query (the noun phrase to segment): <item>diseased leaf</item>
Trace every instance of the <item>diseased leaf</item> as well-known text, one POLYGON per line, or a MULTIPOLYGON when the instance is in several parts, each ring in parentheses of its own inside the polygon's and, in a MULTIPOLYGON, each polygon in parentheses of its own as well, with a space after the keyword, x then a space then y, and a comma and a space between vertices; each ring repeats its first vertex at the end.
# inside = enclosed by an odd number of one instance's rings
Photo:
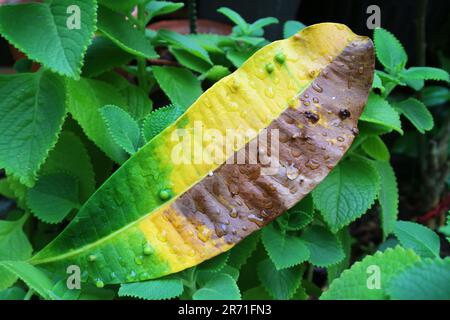
POLYGON ((123 296, 138 298, 148 300, 152 300, 171 299, 180 296, 183 292, 184 288, 181 279, 175 278, 169 278, 165 279, 161 279, 135 283, 123 284, 120 287, 118 294, 121 297, 125 297, 123 296))
POLYGON ((402 114, 416 127, 419 132, 423 133, 432 129, 434 125, 434 121, 432 115, 426 107, 422 102, 418 100, 413 98, 408 98, 410 99, 405 100, 394 105, 395 109, 399 111, 402 114))
POLYGON ((334 233, 359 217, 373 204, 379 189, 379 178, 377 173, 367 161, 356 159, 342 161, 317 188, 313 192, 314 203, 334 233))
POLYGON ((332 282, 328 290, 324 292, 320 298, 322 300, 342 300, 349 299, 372 300, 384 300, 388 298, 386 290, 389 288, 391 280, 409 267, 420 261, 420 257, 415 254, 412 250, 406 250, 399 246, 393 249, 388 249, 384 252, 378 252, 371 256, 367 256, 361 261, 356 263, 349 269, 343 272, 340 277, 332 282))
POLYGON ((420 256, 425 258, 428 257, 439 257, 440 247, 440 241, 438 235, 434 232, 428 228, 419 224, 413 222, 405 221, 397 221, 393 231, 395 235, 400 242, 403 247, 412 249, 420 256))
POLYGON ((26 54, 28 58, 37 61, 56 73, 78 79, 86 50, 90 43, 95 31, 96 13, 97 6, 95 0, 53 0, 42 3, 32 3, 9 5, 1 5, 0 10, 0 33, 12 44, 18 49, 26 54), (79 26, 76 20, 79 17, 79 26), (78 16, 73 16, 78 11, 78 16))
POLYGON ((240 300, 241 298, 240 292, 235 281, 230 275, 224 274, 218 274, 215 278, 211 279, 206 285, 195 292, 192 298, 195 300, 240 300))
POLYGON ((411 266, 393 278, 388 286, 387 291, 391 299, 402 300, 450 300, 450 286, 446 285, 446 284, 450 283, 450 258, 444 259, 427 259, 411 266))
POLYGON ((333 234, 324 227, 316 226, 311 226, 302 233, 301 239, 309 249, 310 255, 308 261, 317 266, 322 267, 326 267, 337 264, 343 260, 345 256, 342 246, 336 235, 333 234))
POLYGON ((63 80, 58 76, 48 71, 41 71, 36 73, 26 73, 14 75, 6 75, 0 76, 0 168, 5 168, 7 173, 19 179, 21 183, 29 186, 33 185, 38 170, 55 144, 65 116, 65 92, 63 80))

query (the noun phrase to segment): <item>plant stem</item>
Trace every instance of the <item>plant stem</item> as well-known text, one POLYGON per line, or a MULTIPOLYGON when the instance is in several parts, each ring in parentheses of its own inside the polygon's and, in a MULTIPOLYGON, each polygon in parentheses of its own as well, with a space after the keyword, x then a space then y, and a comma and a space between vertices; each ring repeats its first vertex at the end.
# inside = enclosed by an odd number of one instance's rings
MULTIPOLYGON (((138 78, 139 86, 147 93, 148 86, 146 74, 146 59, 142 57, 137 57, 138 71, 138 78)), ((144 4, 140 4, 139 6, 138 4, 138 20, 137 18, 138 26, 139 30, 145 33, 146 22, 145 11, 145 6, 144 4)))
POLYGON ((30 300, 31 298, 34 294, 35 293, 33 289, 29 288, 29 289, 24 298, 22 299, 25 300, 30 300))
POLYGON ((197 4, 196 0, 189 0, 188 3, 189 18, 190 28, 190 33, 192 34, 196 34, 197 32, 197 4))

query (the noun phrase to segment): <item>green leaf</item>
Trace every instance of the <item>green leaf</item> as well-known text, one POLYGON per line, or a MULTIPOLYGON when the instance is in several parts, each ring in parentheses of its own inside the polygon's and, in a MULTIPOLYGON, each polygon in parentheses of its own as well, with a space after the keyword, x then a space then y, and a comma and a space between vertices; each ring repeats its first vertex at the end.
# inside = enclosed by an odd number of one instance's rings
POLYGON ((148 15, 147 19, 148 21, 152 19, 157 16, 168 14, 178 10, 184 6, 184 4, 182 3, 178 3, 166 1, 150 1, 147 5, 146 3, 145 9, 148 15))
POLYGON ((0 266, 18 277, 27 284, 28 287, 32 289, 37 293, 43 298, 48 300, 53 298, 51 292, 52 292, 53 284, 51 280, 47 276, 44 272, 28 263, 23 261, 0 261, 0 266))
MULTIPOLYGON (((17 221, 4 221, 0 220, 0 261, 5 260, 26 260, 31 256, 32 250, 31 244, 23 231, 23 226, 29 215, 25 215, 17 221)), ((16 282, 17 278, 18 277, 4 268, 0 267, 0 290, 8 288, 16 282)))
POLYGON ((447 217, 447 221, 445 225, 439 228, 439 232, 440 232, 446 236, 447 236, 447 240, 450 244, 450 214, 448 214, 447 217))
POLYGON ((248 33, 249 29, 249 26, 245 20, 235 11, 231 9, 224 7, 222 7, 217 10, 218 12, 223 14, 239 27, 244 33, 244 34, 248 33))
POLYGON ((273 300, 273 299, 266 291, 264 287, 260 286, 256 287, 255 287, 248 290, 243 293, 243 300, 273 300))
POLYGON ((144 0, 129 0, 125 1, 109 0, 99 0, 99 4, 118 12, 130 13, 134 7, 140 3, 142 3, 146 1, 144 0))
POLYGON ((384 237, 386 237, 394 230, 394 226, 397 219, 398 213, 398 206, 399 196, 396 177, 393 169, 389 162, 375 161, 373 164, 378 173, 380 180, 380 188, 378 194, 378 198, 381 208, 382 228, 384 237))
POLYGON ((306 261, 310 257, 310 253, 306 244, 298 237, 293 235, 287 234, 283 231, 276 228, 274 224, 270 224, 262 230, 262 241, 269 256, 278 270, 288 268, 306 261))
MULTIPOLYGON (((259 19, 258 20, 249 25, 249 29, 248 32, 253 35, 255 35, 259 34, 258 31, 269 25, 275 24, 279 23, 279 20, 277 18, 271 17, 267 17, 259 19)), ((262 35, 263 33, 264 32, 259 33, 262 35)))
POLYGON ((389 161, 390 157, 389 149, 387 147, 379 136, 373 135, 375 136, 370 136, 366 139, 364 141, 362 145, 362 149, 371 157, 376 160, 383 161, 389 161))
POLYGON ((226 67, 219 65, 215 65, 199 77, 200 80, 205 79, 207 79, 213 82, 216 82, 223 78, 231 73, 229 69, 226 67))
POLYGON ((238 270, 226 264, 219 270, 221 271, 206 269, 197 269, 196 272, 196 281, 197 287, 201 287, 205 286, 208 282, 214 278, 219 274, 225 274, 231 276, 236 282, 239 277, 239 270, 238 270))
POLYGON ((334 233, 344 226, 346 226, 367 211, 373 203, 376 197, 379 187, 379 178, 376 172, 370 164, 366 161, 357 159, 343 161, 326 177, 324 181, 313 190, 313 197, 315 206, 319 209, 326 222, 334 233))
POLYGON ((171 45, 176 46, 181 49, 183 49, 189 52, 195 56, 212 65, 213 64, 209 57, 208 52, 195 41, 188 37, 170 30, 162 29, 158 31, 158 37, 165 41, 171 45))
POLYGON ((67 89, 68 97, 67 102, 68 110, 83 129, 86 136, 90 139, 113 160, 119 163, 124 162, 127 158, 126 152, 119 146, 115 143, 106 126, 99 110, 101 108, 106 105, 125 106, 125 101, 122 95, 112 86, 102 81, 82 78, 80 81, 67 81, 67 89))
POLYGON ((135 153, 139 149, 140 143, 140 130, 138 124, 127 112, 120 108, 116 106, 112 105, 107 105, 100 109, 103 118, 114 141, 128 153, 131 155, 135 153))
POLYGON ((423 133, 430 130, 434 127, 434 122, 433 117, 427 108, 422 102, 418 100, 413 98, 408 99, 403 101, 395 104, 394 107, 397 111, 404 115, 416 128, 419 132, 423 133))
POLYGON ((420 257, 415 254, 412 250, 406 250, 399 246, 393 249, 389 248, 384 252, 378 252, 371 256, 367 256, 361 261, 356 263, 349 269, 343 272, 341 276, 332 282, 328 290, 321 295, 320 300, 344 300, 349 299, 372 300, 384 300, 388 298, 386 290, 389 286, 391 281, 394 277, 402 272, 408 267, 420 261, 420 257), (379 275, 380 285, 379 287, 372 281, 373 277, 377 277, 379 275))
POLYGON ((434 232, 430 229, 426 227, 416 223, 407 221, 397 221, 393 232, 403 247, 413 249, 419 256, 424 257, 439 257, 440 247, 440 243, 439 236, 434 232))
POLYGON ((303 268, 299 266, 292 267, 287 269, 277 270, 274 264, 269 259, 265 259, 259 263, 257 268, 258 276, 262 285, 273 298, 281 300, 286 300, 291 299, 301 284, 303 272, 303 268))
POLYGON ((13 287, 3 290, 0 291, 0 299, 1 301, 6 300, 23 300, 26 294, 26 293, 22 288, 18 287, 13 287))
POLYGON ((445 103, 450 100, 450 91, 449 89, 445 87, 435 86, 427 86, 422 92, 421 100, 427 107, 431 107, 440 105, 445 103))
POLYGON ((414 80, 426 80, 445 81, 450 82, 450 77, 446 70, 430 67, 412 67, 405 70, 402 74, 403 78, 414 80))
POLYGON ((196 291, 193 296, 193 300, 240 300, 241 298, 240 292, 238 287, 234 279, 230 275, 226 274, 218 274, 218 275, 206 283, 205 286, 196 291))
POLYGON ((134 28, 132 24, 127 21, 125 15, 117 13, 105 7, 99 6, 98 15, 98 27, 100 31, 122 49, 131 54, 137 56, 150 59, 159 57, 158 56, 150 42, 145 36, 145 35, 135 28, 134 28))
POLYGON ((395 130, 401 134, 403 134, 401 127, 400 117, 398 113, 394 110, 386 100, 379 96, 373 93, 372 92, 369 96, 367 104, 360 118, 360 120, 381 125, 388 127, 395 130))
POLYGON ((336 235, 339 241, 342 245, 345 256, 343 260, 336 264, 327 267, 328 283, 330 283, 334 280, 340 276, 343 271, 349 268, 351 256, 352 239, 348 228, 342 228, 336 235))
POLYGON ((120 92, 126 101, 127 109, 127 113, 131 116, 137 121, 144 119, 152 110, 153 106, 153 102, 148 98, 148 94, 141 88, 137 86, 133 85, 129 85, 120 91, 120 92))
POLYGON ((376 72, 374 75, 374 79, 372 84, 372 88, 374 89, 378 89, 382 92, 386 91, 383 85, 382 81, 380 77, 376 72))
POLYGON ((14 75, 0 76, 0 168, 5 168, 7 173, 17 178, 25 185, 32 186, 39 168, 45 160, 49 151, 55 144, 65 116, 65 100, 64 83, 60 77, 48 71, 41 71, 36 73, 26 73, 14 75))
POLYGON ((116 67, 128 64, 132 60, 133 56, 123 50, 113 42, 107 38, 102 36, 98 36, 94 38, 93 43, 89 47, 86 54, 84 67, 83 68, 83 76, 90 77, 94 77, 99 75, 116 67))
POLYGON ((259 241, 259 234, 254 234, 247 237, 236 245, 230 251, 230 255, 228 260, 228 264, 234 268, 239 269, 245 264, 248 259, 256 249, 257 245, 259 241))
POLYGON ((146 141, 149 141, 171 124, 177 120, 183 113, 183 110, 179 107, 175 105, 169 105, 158 109, 152 112, 145 118, 143 122, 142 133, 146 141))
POLYGON ((97 6, 95 0, 54 0, 43 3, 31 3, 15 5, 4 5, 0 7, 0 33, 11 43, 31 59, 60 74, 75 78, 79 77, 84 55, 90 43, 95 31, 96 12, 97 6), (74 5, 79 8, 79 27, 73 24, 74 12, 68 10, 74 5))
POLYGON ((406 53, 402 45, 395 36, 386 30, 381 28, 376 28, 374 34, 374 41, 376 50, 376 54, 379 61, 388 69, 392 71, 399 71, 404 68, 407 62, 408 58, 406 53))
POLYGON ((148 300, 152 300, 171 299, 180 296, 184 291, 182 280, 177 278, 171 277, 166 278, 142 282, 123 284, 122 283, 120 287, 118 293, 119 297, 125 297, 123 296, 138 298, 148 300))
POLYGON ((170 52, 171 52, 179 63, 184 66, 192 70, 200 73, 204 73, 208 71, 211 67, 211 65, 188 51, 183 49, 181 49, 174 47, 169 47, 170 52))
POLYGON ((303 229, 307 225, 313 221, 314 215, 314 211, 313 200, 310 194, 301 201, 294 206, 276 220, 280 225, 284 229, 290 231, 297 231, 303 229))
POLYGON ((342 246, 336 235, 332 234, 329 230, 324 227, 318 226, 311 226, 302 233, 301 239, 307 246, 309 248, 310 256, 308 260, 310 262, 314 265, 321 267, 326 267, 337 264, 343 260, 345 256, 342 246))
POLYGON ((170 99, 172 103, 186 109, 203 93, 200 83, 198 80, 189 70, 175 67, 157 67, 153 67, 153 72, 156 79, 161 88, 170 99))
POLYGON ((306 27, 304 24, 298 21, 293 20, 290 20, 286 21, 283 27, 283 36, 284 38, 288 38, 292 36, 301 30, 306 27))
POLYGON ((256 49, 254 50, 239 51, 234 49, 229 49, 231 50, 228 50, 226 55, 227 59, 231 61, 236 68, 238 68, 248 59, 256 52, 256 49))
POLYGON ((88 199, 91 194, 95 191, 95 176, 94 171, 88 151, 79 137, 72 132, 63 130, 55 147, 49 154, 47 161, 43 165, 38 175, 45 175, 63 172, 77 179, 80 191, 80 200, 83 202, 88 199))
POLYGON ((78 181, 72 176, 62 173, 56 173, 48 175, 44 175, 39 178, 34 187, 28 190, 27 195, 27 202, 29 207, 36 217, 47 223, 59 223, 68 215, 71 210, 79 207, 79 188, 78 181))
POLYGON ((205 261, 198 266, 198 270, 206 270, 210 271, 217 272, 221 271, 225 266, 227 263, 229 257, 229 253, 228 251, 226 252, 221 254, 211 259, 205 261))
POLYGON ((410 267, 392 279, 388 287, 387 291, 391 298, 397 300, 450 300, 450 286, 448 285, 450 282, 450 258, 444 259, 430 259, 424 260, 410 267))

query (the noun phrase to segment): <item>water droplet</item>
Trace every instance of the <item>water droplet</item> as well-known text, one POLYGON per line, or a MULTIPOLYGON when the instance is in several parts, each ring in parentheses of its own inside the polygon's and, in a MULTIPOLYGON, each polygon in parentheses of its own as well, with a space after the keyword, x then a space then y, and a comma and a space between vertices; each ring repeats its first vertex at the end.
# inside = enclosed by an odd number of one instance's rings
POLYGON ((231 103, 230 101, 229 107, 231 110, 232 111, 237 111, 239 108, 239 106, 236 102, 232 101, 231 103))
POLYGON ((300 157, 301 155, 301 151, 298 149, 292 149, 291 152, 292 156, 296 158, 300 157))
POLYGON ((264 222, 264 220, 260 217, 257 216, 253 214, 249 214, 251 215, 248 215, 248 220, 258 225, 258 226, 262 226, 264 222))
POLYGON ((265 90, 265 95, 269 98, 273 98, 274 96, 274 92, 272 87, 267 87, 265 90))
POLYGON ((146 272, 144 272, 139 275, 139 279, 140 281, 144 281, 149 279, 149 274, 146 272))
POLYGON ((274 65, 272 63, 268 63, 265 65, 265 69, 267 73, 271 74, 274 70, 274 65))
POLYGON ((89 262, 93 262, 97 259, 96 255, 92 255, 94 254, 88 256, 88 260, 89 262))
POLYGON ((199 239, 203 242, 205 242, 209 240, 211 236, 211 230, 207 227, 203 225, 202 224, 199 228, 197 235, 199 239))
POLYGON ((239 217, 238 216, 238 213, 236 209, 237 208, 232 208, 229 213, 230 217, 235 218, 239 217))
POLYGON ((308 75, 311 79, 315 78, 316 74, 316 71, 314 70, 310 70, 308 74, 308 75))
POLYGON ((291 180, 295 180, 299 175, 299 170, 294 166, 296 165, 292 164, 286 168, 286 174, 287 178, 291 180))
POLYGON ((341 109, 338 114, 340 119, 343 120, 344 120, 350 117, 351 115, 350 111, 347 109, 341 109))
POLYGON ((296 109, 296 108, 298 104, 297 99, 293 98, 294 99, 289 100, 288 105, 290 108, 295 109, 296 109))
POLYGON ((311 170, 315 170, 319 168, 320 167, 320 163, 313 159, 311 159, 306 162, 305 166, 311 169, 311 170))
POLYGON ((233 92, 237 92, 240 86, 240 84, 238 80, 237 79, 233 79, 231 82, 231 91, 233 92))
POLYGON ((215 230, 216 234, 218 237, 222 237, 227 233, 227 229, 226 225, 220 223, 215 225, 215 230))
POLYGON ((313 100, 314 103, 319 103, 319 99, 316 97, 314 97, 313 100))
POLYGON ((296 40, 301 40, 301 38, 300 34, 296 33, 298 34, 296 34, 292 37, 296 40))
POLYGON ((275 61, 280 64, 284 64, 285 60, 286 60, 286 56, 281 52, 280 52, 275 55, 275 61))
POLYGON ((358 68, 358 72, 359 74, 363 74, 364 70, 364 69, 362 66, 358 68))
POLYGON ((197 254, 196 253, 194 249, 189 249, 187 254, 189 255, 187 256, 193 257, 197 254))
POLYGON ((167 231, 165 230, 163 230, 157 234, 157 239, 162 242, 166 242, 167 240, 167 231))
POLYGON ((159 192, 159 196, 161 200, 165 201, 169 199, 173 196, 172 191, 169 189, 164 189, 159 192))
POLYGON ((308 120, 312 123, 317 123, 319 121, 320 117, 315 113, 308 111, 304 112, 305 115, 308 120))
POLYGON ((144 245, 143 250, 144 255, 149 255, 153 254, 154 251, 150 244, 148 244, 148 243, 144 245))
POLYGON ((134 262, 138 265, 142 265, 143 262, 142 257, 143 256, 137 256, 134 258, 134 262))
POLYGON ((345 140, 342 136, 338 136, 337 139, 337 141, 342 142, 346 141, 345 140))
POLYGON ((356 136, 360 133, 359 132, 358 128, 355 127, 351 129, 352 132, 354 136, 356 136))
POLYGON ((212 177, 214 174, 211 170, 208 174, 209 177, 212 177))
POLYGON ((97 279, 95 283, 95 286, 98 288, 102 288, 104 287, 104 283, 101 279, 97 279))
POLYGON ((306 107, 310 106, 310 102, 309 101, 305 101, 303 102, 304 106, 308 106, 306 107))
POLYGON ((136 280, 136 275, 137 275, 135 271, 131 271, 130 274, 128 274, 126 278, 127 280, 127 282, 132 282, 136 280))
POLYGON ((307 93, 305 93, 304 96, 305 99, 308 99, 309 98, 309 94, 307 93))
POLYGON ((312 85, 312 88, 316 91, 320 93, 324 92, 323 91, 323 88, 318 84, 314 82, 312 85))

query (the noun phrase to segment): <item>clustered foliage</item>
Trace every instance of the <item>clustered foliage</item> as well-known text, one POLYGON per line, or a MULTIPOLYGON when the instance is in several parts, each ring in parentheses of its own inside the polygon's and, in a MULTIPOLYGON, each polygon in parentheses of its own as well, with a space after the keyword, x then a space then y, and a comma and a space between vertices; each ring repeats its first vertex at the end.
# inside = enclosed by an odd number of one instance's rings
MULTIPOLYGON (((263 28, 278 21, 274 18, 265 18, 249 24, 237 13, 227 8, 218 9, 235 24, 231 35, 203 34, 183 35, 173 31, 145 29, 153 18, 179 10, 183 4, 162 1, 60 0, 0 7, 0 34, 27 56, 15 64, 16 74, 0 76, 0 167, 6 171, 6 178, 0 180, 0 194, 16 201, 17 208, 8 212, 5 220, 0 221, 0 299, 28 299, 34 295, 44 299, 112 299, 117 296, 150 299, 303 299, 311 298, 332 299, 360 298, 365 299, 408 299, 425 298, 450 299, 450 260, 440 258, 440 239, 434 231, 416 223, 398 220, 398 188, 395 173, 390 164, 390 152, 381 137, 394 131, 404 135, 402 124, 406 119, 421 133, 434 129, 433 117, 428 107, 450 100, 446 86, 423 87, 426 80, 450 81, 447 71, 428 67, 407 67, 407 54, 397 39, 385 29, 377 29, 374 34, 377 58, 385 70, 376 72, 372 91, 359 125, 360 133, 344 159, 314 191, 297 205, 261 231, 247 238, 230 251, 183 272, 156 280, 103 287, 103 283, 83 284, 82 290, 68 290, 64 278, 56 278, 25 261, 56 236, 82 205, 114 170, 162 130, 176 120, 202 93, 204 89, 231 72, 267 43, 263 28), (352 238, 347 227, 376 203, 380 206, 384 238, 388 239, 375 253, 350 266, 352 238), (66 8, 74 3, 79 7, 83 18, 81 29, 68 29, 66 8), (374 290, 367 287, 367 267, 378 265, 382 273, 382 287, 374 290), (314 270, 327 270, 328 289, 323 292, 313 281, 314 270), (397 86, 407 86, 420 93, 400 100, 392 95, 397 86), (159 54, 166 49, 177 61, 171 66, 158 66, 159 54), (157 95, 160 88, 171 102, 165 106, 155 106, 150 98, 157 95), (39 70, 31 73, 32 61, 39 63, 39 70), (137 6, 137 14, 130 13, 137 6)), ((284 36, 289 37, 305 26, 289 20, 284 26, 284 36)), ((448 224, 439 231, 450 238, 448 224)))

